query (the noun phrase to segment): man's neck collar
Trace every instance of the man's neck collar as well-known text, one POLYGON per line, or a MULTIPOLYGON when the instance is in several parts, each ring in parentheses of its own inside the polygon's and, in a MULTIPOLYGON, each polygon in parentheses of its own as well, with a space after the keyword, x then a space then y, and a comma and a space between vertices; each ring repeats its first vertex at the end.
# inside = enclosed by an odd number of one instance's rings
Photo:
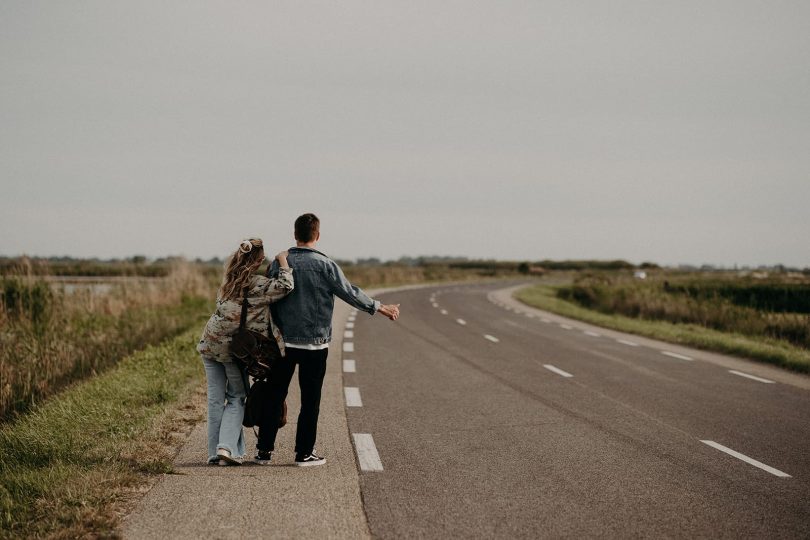
POLYGON ((298 245, 294 247, 289 248, 291 249, 289 250, 306 250, 321 254, 322 255, 326 256, 325 254, 313 247, 309 247, 304 245, 298 246, 298 245))

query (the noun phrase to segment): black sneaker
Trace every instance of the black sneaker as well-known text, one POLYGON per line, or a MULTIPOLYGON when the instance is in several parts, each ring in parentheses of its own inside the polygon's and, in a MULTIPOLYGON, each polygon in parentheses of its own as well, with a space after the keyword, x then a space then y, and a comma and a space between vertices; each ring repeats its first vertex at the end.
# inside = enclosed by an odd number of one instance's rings
POLYGON ((266 465, 270 464, 272 452, 263 450, 258 450, 256 455, 254 459, 257 464, 262 465, 266 465))
POLYGON ((295 463, 296 466, 313 466, 322 465, 326 463, 326 458, 315 455, 314 451, 308 454, 296 454, 295 463))

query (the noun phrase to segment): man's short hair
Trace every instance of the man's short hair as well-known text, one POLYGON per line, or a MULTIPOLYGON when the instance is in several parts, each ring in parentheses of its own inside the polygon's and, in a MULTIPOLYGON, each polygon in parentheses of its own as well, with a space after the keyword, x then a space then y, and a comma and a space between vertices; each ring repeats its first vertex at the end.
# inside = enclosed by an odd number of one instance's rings
POLYGON ((320 221, 318 217, 311 213, 307 213, 298 217, 295 222, 295 239, 300 242, 307 243, 312 241, 318 238, 320 221))

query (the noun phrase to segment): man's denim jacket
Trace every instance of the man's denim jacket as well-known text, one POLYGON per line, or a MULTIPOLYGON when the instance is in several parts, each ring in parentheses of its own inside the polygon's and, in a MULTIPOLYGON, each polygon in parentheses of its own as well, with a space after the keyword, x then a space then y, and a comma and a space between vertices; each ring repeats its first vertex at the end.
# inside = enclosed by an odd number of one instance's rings
MULTIPOLYGON (((309 344, 320 345, 331 341, 334 296, 338 297, 353 307, 373 315, 380 308, 380 302, 371 299, 360 289, 349 282, 338 265, 324 254, 314 249, 302 247, 293 247, 288 250, 288 263, 295 271, 295 287, 291 293, 279 301, 271 305, 273 319, 280 329, 285 343, 305 345, 309 344)), ((279 270, 278 260, 274 260, 267 273, 268 277, 277 277, 279 270)))

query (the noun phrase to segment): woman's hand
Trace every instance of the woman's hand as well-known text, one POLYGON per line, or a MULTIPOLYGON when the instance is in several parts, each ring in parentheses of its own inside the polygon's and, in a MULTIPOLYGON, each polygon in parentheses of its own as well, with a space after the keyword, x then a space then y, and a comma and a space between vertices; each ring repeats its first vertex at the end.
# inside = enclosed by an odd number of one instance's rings
POLYGON ((279 252, 275 257, 276 260, 278 260, 280 267, 285 268, 289 268, 289 266, 287 260, 288 252, 289 251, 286 250, 279 252))

